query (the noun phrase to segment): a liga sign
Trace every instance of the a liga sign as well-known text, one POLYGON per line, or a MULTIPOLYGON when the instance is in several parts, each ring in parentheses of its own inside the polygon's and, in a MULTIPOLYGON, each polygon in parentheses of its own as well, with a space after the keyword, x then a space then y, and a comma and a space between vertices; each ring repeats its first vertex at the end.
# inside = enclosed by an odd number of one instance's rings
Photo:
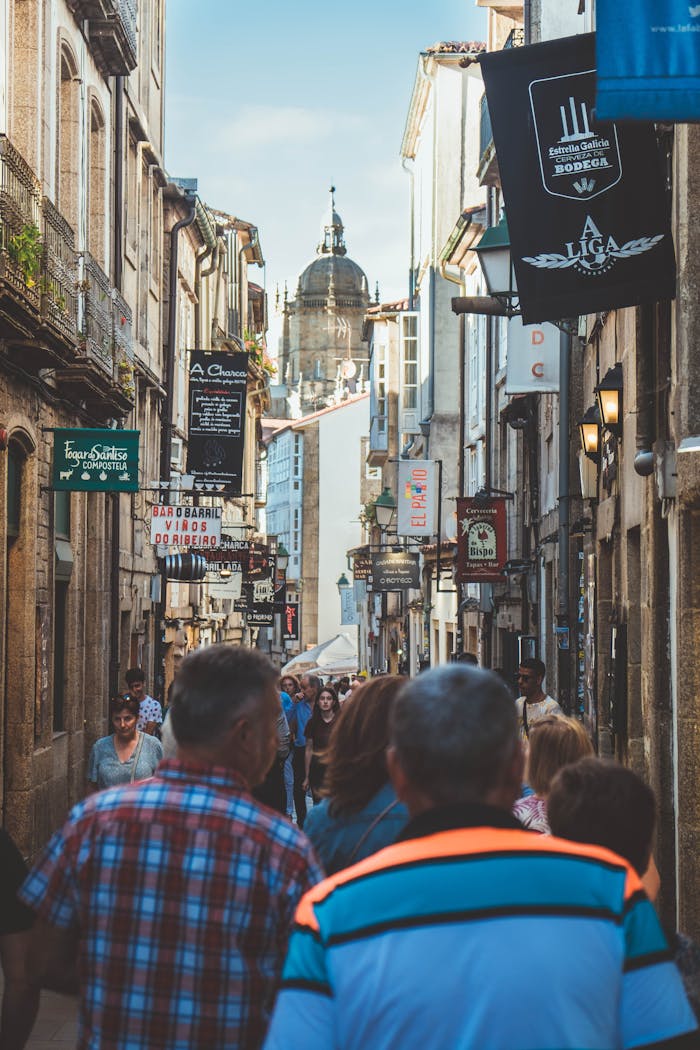
POLYGON ((151 526, 151 543, 172 546, 186 546, 192 548, 217 548, 221 541, 221 508, 158 504, 152 507, 151 526))

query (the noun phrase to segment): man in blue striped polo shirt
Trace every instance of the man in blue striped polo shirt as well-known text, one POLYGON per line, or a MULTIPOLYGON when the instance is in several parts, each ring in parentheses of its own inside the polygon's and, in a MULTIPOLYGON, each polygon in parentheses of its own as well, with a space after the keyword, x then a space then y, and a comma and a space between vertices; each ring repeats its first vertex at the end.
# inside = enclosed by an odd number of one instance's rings
POLYGON ((301 899, 266 1050, 413 1050, 552 1050, 698 1046, 697 1027, 657 919, 634 870, 610 850, 527 833, 510 814, 522 780, 523 762, 515 709, 508 691, 494 675, 472 667, 451 665, 426 673, 407 685, 396 701, 388 761, 392 782, 413 818, 396 844, 319 884, 301 899))

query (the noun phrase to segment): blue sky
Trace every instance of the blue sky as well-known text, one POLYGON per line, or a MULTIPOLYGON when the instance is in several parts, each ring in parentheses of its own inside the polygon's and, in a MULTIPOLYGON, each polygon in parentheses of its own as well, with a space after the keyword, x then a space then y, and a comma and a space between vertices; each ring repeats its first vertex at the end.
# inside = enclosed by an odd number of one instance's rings
MULTIPOLYGON (((252 0, 168 0, 166 22, 166 166, 171 175, 199 178, 199 194, 208 204, 258 224, 266 264, 265 281, 273 314, 275 285, 286 279, 292 296, 299 272, 314 255, 331 182, 336 186, 336 206, 345 224, 348 253, 366 271, 372 293, 377 279, 383 301, 406 295, 408 246, 408 178, 400 169, 399 150, 419 52, 439 40, 485 40, 486 17, 473 0, 356 0, 351 4, 304 0, 252 0)), ((254 268, 250 276, 262 283, 263 274, 254 268)))

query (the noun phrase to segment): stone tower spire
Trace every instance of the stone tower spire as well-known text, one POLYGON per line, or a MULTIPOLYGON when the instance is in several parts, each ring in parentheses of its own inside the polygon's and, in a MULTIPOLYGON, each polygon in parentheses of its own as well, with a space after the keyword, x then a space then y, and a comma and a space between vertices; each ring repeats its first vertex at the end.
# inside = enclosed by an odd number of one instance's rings
POLYGON ((328 214, 324 218, 322 228, 322 238, 317 248, 317 255, 332 255, 343 256, 348 252, 344 240, 344 227, 341 218, 335 209, 335 186, 330 186, 330 205, 328 214))

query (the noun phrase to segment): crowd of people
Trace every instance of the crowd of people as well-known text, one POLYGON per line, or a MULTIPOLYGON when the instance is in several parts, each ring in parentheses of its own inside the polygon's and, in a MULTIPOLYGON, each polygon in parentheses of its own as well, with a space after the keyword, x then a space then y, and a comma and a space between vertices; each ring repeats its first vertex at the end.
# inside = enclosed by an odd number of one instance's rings
POLYGON ((653 852, 656 809, 653 793, 635 772, 598 758, 582 722, 566 716, 544 689, 545 667, 538 659, 525 660, 518 671, 521 694, 515 701, 500 677, 466 660, 423 672, 412 680, 394 674, 324 682, 314 673, 282 676, 258 650, 213 645, 186 657, 174 682, 165 718, 138 668, 127 672, 127 693, 110 703, 111 734, 95 742, 89 762, 87 793, 29 871, 8 835, 0 834, 0 951, 5 977, 0 1039, 3 1050, 22 1050, 30 1034, 43 987, 79 996, 79 1050, 254 1050, 369 1050, 392 1047, 455 1050, 700 1046, 700 952, 688 938, 662 930, 653 905, 660 888, 653 852))

